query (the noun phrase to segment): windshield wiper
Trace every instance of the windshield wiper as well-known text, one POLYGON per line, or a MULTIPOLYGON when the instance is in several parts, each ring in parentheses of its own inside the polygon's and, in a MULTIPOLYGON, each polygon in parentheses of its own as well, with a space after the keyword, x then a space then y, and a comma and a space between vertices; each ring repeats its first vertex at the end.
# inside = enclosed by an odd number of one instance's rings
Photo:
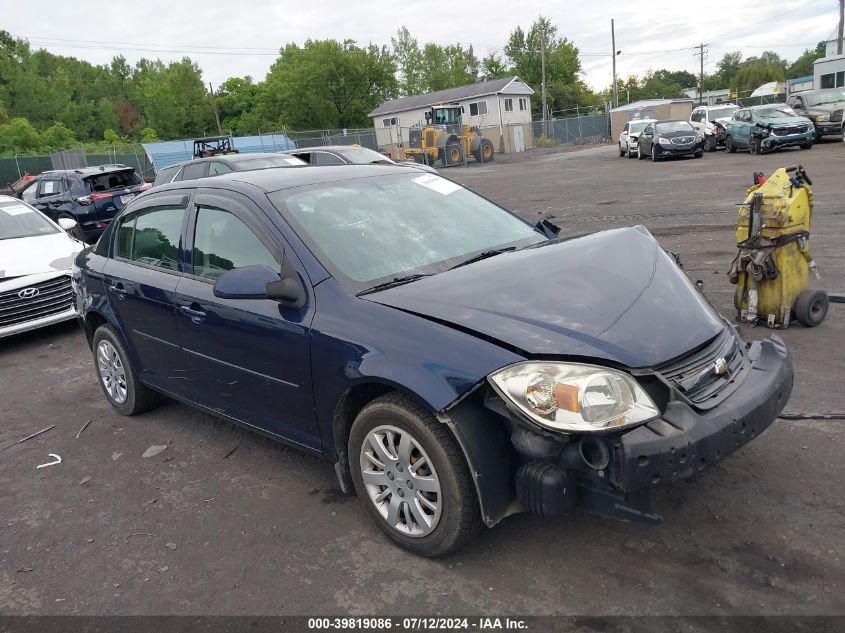
POLYGON ((453 269, 464 266, 507 252, 516 250, 515 246, 501 248, 484 251, 473 257, 457 264, 449 269, 453 269))
POLYGON ((432 276, 432 273, 422 273, 418 274, 413 274, 405 276, 397 277, 393 279, 376 285, 356 293, 356 296, 359 296, 412 282, 418 279, 425 277, 432 276))

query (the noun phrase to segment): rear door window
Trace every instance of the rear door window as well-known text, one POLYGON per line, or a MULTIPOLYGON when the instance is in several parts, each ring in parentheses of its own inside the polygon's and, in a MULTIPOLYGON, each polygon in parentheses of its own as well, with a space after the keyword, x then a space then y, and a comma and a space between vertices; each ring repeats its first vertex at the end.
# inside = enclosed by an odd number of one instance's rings
POLYGON ((117 233, 116 257, 170 271, 178 271, 180 240, 186 209, 183 205, 168 205, 151 207, 130 215, 121 220, 117 233))
POLYGON ((312 159, 311 163, 319 166, 342 165, 346 164, 344 160, 337 156, 326 152, 315 152, 312 159))
POLYGON ((182 172, 181 180, 189 180, 203 178, 206 174, 208 164, 207 160, 202 162, 192 163, 185 166, 182 172))
POLYGON ((228 173, 233 171, 231 167, 223 162, 217 161, 210 162, 208 175, 211 176, 228 173))
POLYGON ((61 179, 51 179, 45 178, 40 181, 38 197, 47 197, 57 195, 64 191, 64 181, 61 179))

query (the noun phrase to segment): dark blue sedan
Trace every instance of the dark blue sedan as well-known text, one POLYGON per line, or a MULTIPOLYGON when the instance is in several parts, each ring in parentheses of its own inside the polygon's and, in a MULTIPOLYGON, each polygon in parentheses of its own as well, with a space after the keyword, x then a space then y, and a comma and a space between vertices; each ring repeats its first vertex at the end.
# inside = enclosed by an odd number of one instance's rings
POLYGON ((396 543, 425 556, 443 555, 462 547, 480 529, 521 510, 557 517, 581 508, 619 519, 659 522, 648 495, 652 487, 686 478, 724 458, 766 429, 787 402, 792 386, 791 358, 779 337, 745 345, 643 227, 606 231, 571 239, 558 238, 547 223, 536 226, 449 180, 405 167, 347 166, 309 170, 268 169, 162 186, 135 199, 111 224, 97 245, 78 256, 74 277, 78 309, 105 396, 120 414, 133 415, 152 408, 164 394, 220 417, 241 423, 333 462, 342 490, 357 492, 375 523, 396 543))

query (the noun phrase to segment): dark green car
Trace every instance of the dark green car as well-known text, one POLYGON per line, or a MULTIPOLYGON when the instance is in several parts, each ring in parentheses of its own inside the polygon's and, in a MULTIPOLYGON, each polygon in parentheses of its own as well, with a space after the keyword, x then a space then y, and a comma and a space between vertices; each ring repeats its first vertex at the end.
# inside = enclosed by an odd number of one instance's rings
POLYGON ((755 106, 737 110, 727 125, 725 144, 728 151, 732 153, 747 148, 753 154, 762 154, 781 147, 797 146, 803 149, 810 149, 815 139, 815 129, 812 121, 805 117, 799 115, 789 106, 781 104, 755 106))

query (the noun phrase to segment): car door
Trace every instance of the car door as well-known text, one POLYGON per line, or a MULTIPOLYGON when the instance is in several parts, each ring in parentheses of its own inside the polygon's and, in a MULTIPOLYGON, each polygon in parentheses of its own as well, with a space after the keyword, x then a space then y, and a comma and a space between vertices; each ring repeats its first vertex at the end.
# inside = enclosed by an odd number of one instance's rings
POLYGON ((29 203, 55 222, 60 212, 66 207, 65 193, 66 189, 65 180, 61 177, 55 177, 45 176, 37 180, 37 189, 35 198, 29 203))
POLYGON ((654 137, 654 124, 648 124, 639 137, 638 141, 641 153, 647 155, 651 154, 654 137))
POLYGON ((750 111, 746 110, 739 110, 735 115, 735 119, 731 127, 731 135, 734 145, 738 147, 746 147, 750 139, 750 111))
POLYGON ((316 424, 311 383, 309 346, 313 301, 300 308, 293 308, 269 299, 225 299, 214 296, 214 281, 226 271, 252 265, 264 265, 280 272, 283 259, 297 268, 302 279, 307 277, 292 252, 269 225, 266 216, 248 197, 236 193, 208 190, 199 192, 194 202, 188 234, 191 266, 179 283, 175 298, 178 328, 191 374, 191 399, 206 407, 305 446, 319 449, 320 439, 316 424))
POLYGON ((103 269, 103 277, 109 303, 135 363, 136 369, 142 373, 145 380, 158 387, 182 395, 185 377, 184 361, 180 347, 173 303, 173 295, 183 270, 182 238, 187 218, 191 189, 150 194, 127 214, 121 216, 112 235, 111 255, 103 269))
POLYGON ((619 138, 620 145, 623 149, 627 149, 628 135, 630 123, 625 123, 620 135, 620 140, 619 138))

